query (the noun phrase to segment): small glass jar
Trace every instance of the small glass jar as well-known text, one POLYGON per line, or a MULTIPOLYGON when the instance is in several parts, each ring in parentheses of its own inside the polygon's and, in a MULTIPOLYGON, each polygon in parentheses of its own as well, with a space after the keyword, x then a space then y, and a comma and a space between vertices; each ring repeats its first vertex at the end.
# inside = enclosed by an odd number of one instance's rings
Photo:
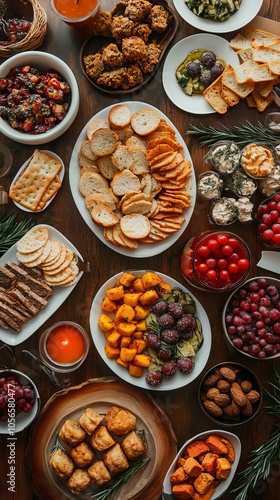
POLYGON ((257 189, 257 181, 249 176, 239 169, 237 169, 227 180, 227 189, 233 192, 236 196, 241 197, 245 196, 250 197, 254 194, 257 189))
POLYGON ((91 24, 95 16, 99 13, 100 7, 100 0, 92 0, 85 2, 74 2, 70 0, 51 0, 51 7, 57 17, 70 26, 80 28, 91 24))
POLYGON ((213 224, 225 226, 232 224, 237 220, 239 215, 237 207, 236 207, 234 198, 222 197, 213 201, 212 202, 209 217, 209 221, 213 224))
POLYGON ((79 324, 69 321, 63 321, 55 324, 43 332, 39 342, 39 352, 42 362, 53 371, 59 373, 69 373, 79 368, 86 358, 89 350, 89 339, 86 331, 79 324))
POLYGON ((213 200, 220 197, 223 187, 223 181, 220 177, 218 173, 211 171, 207 171, 199 175, 197 187, 197 191, 200 196, 204 199, 208 200, 213 200))
POLYGON ((189 284, 202 291, 215 292, 223 292, 231 290, 240 285, 245 281, 249 273, 251 260, 250 251, 247 245, 239 236, 227 231, 207 231, 194 236, 186 243, 181 256, 180 265, 181 271, 183 276, 189 284))
POLYGON ((224 175, 230 175, 238 168, 240 159, 240 149, 237 144, 232 141, 220 141, 212 145, 205 157, 205 162, 212 165, 219 174, 224 175))

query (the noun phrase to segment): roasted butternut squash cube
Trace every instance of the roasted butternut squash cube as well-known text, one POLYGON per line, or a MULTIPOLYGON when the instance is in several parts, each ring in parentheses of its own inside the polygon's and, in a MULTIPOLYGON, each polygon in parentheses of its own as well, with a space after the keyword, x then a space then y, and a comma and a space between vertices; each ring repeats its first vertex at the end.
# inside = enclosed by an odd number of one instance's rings
POLYGON ((171 474, 170 479, 171 483, 175 484, 180 483, 181 483, 187 480, 188 476, 183 467, 181 467, 183 466, 179 467, 171 474))
POLYGON ((116 359, 116 362, 120 365, 126 368, 128 368, 129 364, 128 362, 124 361, 123 361, 120 357, 116 359))
POLYGON ((135 319, 140 320, 145 319, 148 314, 148 308, 147 308, 140 304, 139 304, 134 307, 135 312, 135 319))
POLYGON ((126 348, 130 346, 131 341, 131 337, 127 336, 123 336, 122 334, 121 338, 120 347, 123 348, 121 347, 126 347, 126 348))
POLYGON ((117 301, 123 298, 124 292, 124 290, 123 285, 119 285, 119 286, 108 289, 106 293, 108 298, 113 301, 117 301))
POLYGON ((124 304, 130 305, 131 307, 135 307, 138 303, 141 293, 125 293, 123 298, 124 304))
POLYGON ((117 310, 116 312, 115 319, 116 323, 118 321, 125 321, 130 322, 134 319, 135 315, 135 311, 134 310, 131 306, 126 304, 122 304, 117 310))
POLYGON ((144 368, 140 366, 138 366, 133 363, 129 363, 128 369, 131 376, 138 377, 142 377, 142 376, 144 372, 144 368))
POLYGON ((130 345, 131 348, 135 348, 137 350, 137 354, 139 354, 144 351, 144 350, 147 346, 147 342, 143 339, 136 339, 134 338, 130 345))
POLYGON ((118 332, 114 331, 109 335, 107 337, 107 341, 111 346, 118 347, 120 343, 121 338, 121 334, 118 332))
POLYGON ((138 366, 141 366, 147 368, 149 367, 151 363, 151 359, 149 355, 145 354, 141 353, 143 354, 136 354, 133 360, 134 364, 138 366))
POLYGON ((161 279, 156 273, 152 272, 149 271, 142 276, 142 281, 146 289, 149 289, 155 287, 160 284, 162 280, 161 279))
POLYGON ((150 305, 154 303, 159 297, 159 296, 156 290, 149 290, 144 293, 143 293, 139 299, 139 302, 143 305, 150 305))
POLYGON ((120 278, 119 281, 120 284, 126 287, 129 287, 135 278, 135 274, 134 276, 133 274, 128 272, 124 272, 120 278))
POLYGON ((137 321, 136 325, 137 329, 137 331, 141 331, 144 332, 147 330, 147 327, 145 319, 144 319, 140 321, 137 321))
POLYGON ((111 330, 115 327, 115 323, 113 319, 108 315, 104 313, 102 314, 101 314, 98 320, 98 325, 101 330, 105 332, 107 332, 111 330))
POLYGON ((137 329, 134 333, 133 337, 136 339, 143 339, 144 335, 143 331, 138 331, 137 329))
POLYGON ((135 292, 145 292, 146 290, 146 289, 142 280, 142 278, 138 277, 140 278, 136 278, 133 283, 133 288, 135 292))
POLYGON ((117 329, 120 334, 126 336, 131 337, 134 333, 136 329, 136 324, 133 323, 121 322, 117 325, 117 329))
POLYGON ((136 349, 133 349, 122 347, 120 351, 120 358, 124 361, 130 362, 133 361, 134 358, 137 352, 136 353, 136 349))
POLYGON ((103 301, 101 307, 104 310, 108 312, 112 312, 116 311, 117 307, 117 304, 113 301, 111 300, 106 296, 103 301))
POLYGON ((172 492, 175 498, 179 500, 180 499, 184 500, 191 499, 193 498, 194 490, 193 486, 190 484, 185 484, 175 484, 172 488, 172 492))
POLYGON ((120 355, 120 348, 116 347, 113 346, 107 343, 105 346, 105 352, 106 356, 110 359, 117 359, 120 355))

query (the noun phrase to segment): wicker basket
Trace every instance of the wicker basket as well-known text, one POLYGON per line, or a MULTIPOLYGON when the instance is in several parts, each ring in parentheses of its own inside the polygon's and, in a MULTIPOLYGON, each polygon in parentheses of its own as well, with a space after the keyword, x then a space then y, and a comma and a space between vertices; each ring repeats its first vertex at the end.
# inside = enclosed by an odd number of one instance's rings
MULTIPOLYGON (((16 54, 20 52, 31 50, 38 48, 42 43, 46 34, 47 28, 47 16, 45 11, 42 7, 37 0, 28 0, 32 7, 33 13, 32 20, 32 24, 28 33, 21 41, 5 46, 0 46, 0 56, 7 58, 16 54)), ((10 0, 9 3, 10 6, 10 0)))

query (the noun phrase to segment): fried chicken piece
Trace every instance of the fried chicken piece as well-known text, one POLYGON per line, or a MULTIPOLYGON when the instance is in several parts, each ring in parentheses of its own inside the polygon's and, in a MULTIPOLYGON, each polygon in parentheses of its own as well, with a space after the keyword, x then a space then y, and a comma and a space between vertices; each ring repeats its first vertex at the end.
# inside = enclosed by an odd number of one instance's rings
POLYGON ((133 33, 134 26, 134 22, 126 16, 120 16, 115 16, 112 18, 111 29, 112 37, 117 40, 121 40, 122 38, 131 36, 133 33))
POLYGON ((96 81, 97 84, 103 86, 110 87, 113 89, 117 89, 121 87, 123 80, 125 77, 127 70, 124 68, 120 68, 110 71, 106 71, 101 74, 96 81))
POLYGON ((122 87, 124 90, 128 90, 130 88, 134 87, 134 86, 142 84, 144 79, 142 72, 139 66, 135 65, 130 65, 132 66, 128 67, 126 73, 123 78, 122 87))
POLYGON ((104 65, 102 57, 103 56, 99 53, 95 53, 97 54, 89 55, 84 57, 83 60, 85 66, 85 70, 88 75, 88 76, 94 80, 96 80, 99 76, 104 70, 104 65))
POLYGON ((124 61, 123 60, 124 58, 117 45, 113 43, 111 43, 102 48, 102 54, 101 52, 103 62, 106 69, 114 69, 122 66, 124 61))
POLYGON ((129 0, 127 6, 125 10, 125 15, 127 16, 134 21, 138 22, 143 20, 146 19, 152 7, 152 5, 149 1, 145 0, 129 0))
POLYGON ((122 52, 126 60, 129 61, 133 62, 146 56, 146 45, 144 41, 139 37, 135 36, 131 36, 122 40, 122 52))
POLYGON ((140 37, 145 43, 147 43, 150 35, 152 32, 151 28, 150 28, 149 24, 145 23, 136 23, 134 26, 133 31, 131 34, 131 35, 140 37))
POLYGON ((92 25, 92 34, 96 36, 100 36, 104 37, 109 38, 112 36, 111 32, 111 28, 112 16, 111 12, 103 11, 101 11, 95 19, 92 25))
POLYGON ((162 33, 166 30, 168 25, 169 15, 168 11, 161 5, 154 5, 151 9, 151 10, 149 14, 149 20, 152 30, 156 31, 157 32, 162 33))
POLYGON ((158 63, 160 57, 161 51, 159 46, 154 42, 146 45, 146 57, 140 60, 139 63, 141 70, 144 74, 153 72, 157 63, 158 63))

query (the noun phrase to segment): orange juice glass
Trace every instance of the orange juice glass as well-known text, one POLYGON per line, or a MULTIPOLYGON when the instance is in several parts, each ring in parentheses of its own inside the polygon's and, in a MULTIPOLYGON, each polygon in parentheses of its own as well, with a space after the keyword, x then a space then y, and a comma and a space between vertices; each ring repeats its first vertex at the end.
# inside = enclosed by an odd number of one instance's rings
POLYGON ((63 21, 67 24, 74 27, 82 27, 90 24, 99 11, 100 7, 100 0, 51 0, 51 6, 56 15, 63 21))

